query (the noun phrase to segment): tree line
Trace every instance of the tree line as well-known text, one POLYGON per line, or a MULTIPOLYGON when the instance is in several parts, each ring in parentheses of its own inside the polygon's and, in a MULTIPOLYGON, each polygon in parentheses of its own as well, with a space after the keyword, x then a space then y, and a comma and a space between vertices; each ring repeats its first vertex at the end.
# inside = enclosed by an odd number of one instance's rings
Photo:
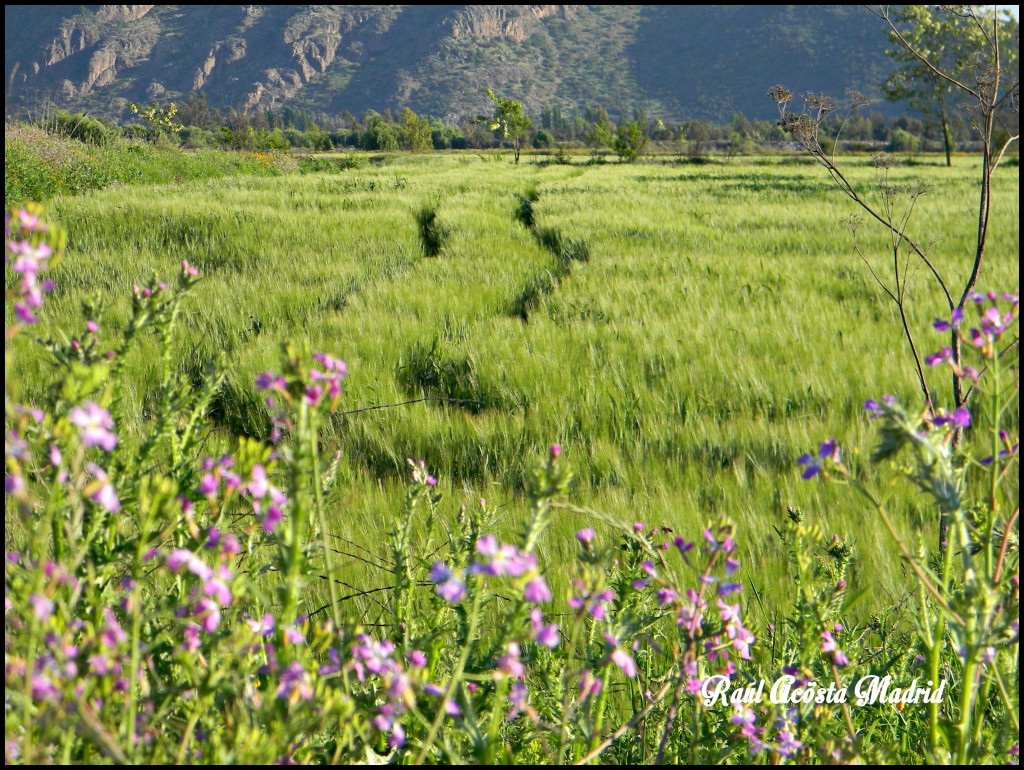
MULTIPOLYGON (((638 108, 616 120, 601 104, 566 109, 546 105, 532 120, 520 112, 518 129, 510 133, 507 126, 489 116, 452 125, 432 116, 421 115, 407 107, 401 110, 366 111, 360 118, 345 110, 332 114, 294 107, 248 113, 232 108, 223 111, 210 104, 201 90, 174 106, 171 120, 146 120, 171 108, 137 105, 130 118, 120 124, 58 110, 46 119, 48 129, 97 145, 118 135, 192 149, 211 147, 253 151, 312 150, 427 151, 531 147, 538 150, 587 149, 595 153, 615 152, 625 160, 632 160, 648 149, 699 156, 712 152, 743 154, 784 147, 790 140, 776 121, 749 118, 738 111, 724 124, 703 120, 666 121, 638 108)), ((860 110, 845 122, 839 134, 840 121, 822 126, 822 139, 835 142, 837 133, 848 149, 866 151, 883 150, 903 152, 938 151, 948 148, 970 149, 973 137, 968 123, 948 119, 944 125, 925 116, 905 115, 888 117, 878 110, 860 110)), ((506 98, 508 105, 519 104, 506 98)))

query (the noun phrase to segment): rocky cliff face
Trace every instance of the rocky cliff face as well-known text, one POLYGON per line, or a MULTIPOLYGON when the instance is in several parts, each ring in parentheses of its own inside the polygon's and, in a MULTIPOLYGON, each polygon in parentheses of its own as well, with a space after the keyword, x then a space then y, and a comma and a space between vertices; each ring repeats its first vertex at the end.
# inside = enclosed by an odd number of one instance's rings
POLYGON ((475 115, 489 106, 483 93, 486 85, 523 101, 534 115, 547 105, 565 109, 600 102, 616 113, 630 114, 635 107, 671 120, 698 117, 727 120, 735 109, 754 117, 770 117, 774 108, 762 94, 777 81, 799 86, 813 77, 813 87, 841 95, 848 87, 870 92, 882 78, 885 38, 869 14, 837 6, 760 6, 756 12, 730 13, 727 6, 567 6, 563 5, 427 6, 5 6, 5 64, 10 85, 8 107, 49 96, 65 107, 124 118, 127 101, 180 100, 201 89, 213 105, 252 111, 294 106, 330 113, 410 108, 450 119, 475 115), (763 31, 775 16, 808 31, 809 48, 777 56, 763 31), (722 101, 722 82, 730 83, 728 100, 722 101))
POLYGON ((557 17, 570 20, 576 16, 575 6, 547 5, 519 6, 515 5, 498 5, 496 6, 469 6, 455 15, 451 23, 451 35, 456 40, 469 36, 486 40, 494 38, 504 38, 520 44, 539 29, 539 21, 551 17, 557 17))

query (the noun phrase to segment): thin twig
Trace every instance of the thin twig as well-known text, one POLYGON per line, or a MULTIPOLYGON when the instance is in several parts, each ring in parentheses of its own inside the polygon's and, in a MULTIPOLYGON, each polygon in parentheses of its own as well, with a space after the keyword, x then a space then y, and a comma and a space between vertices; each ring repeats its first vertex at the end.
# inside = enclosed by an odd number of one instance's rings
POLYGON ((483 406, 484 402, 472 399, 461 399, 445 397, 424 397, 403 402, 375 405, 344 411, 336 412, 335 415, 350 415, 370 411, 398 407, 417 403, 434 401, 450 403, 462 403, 483 406))

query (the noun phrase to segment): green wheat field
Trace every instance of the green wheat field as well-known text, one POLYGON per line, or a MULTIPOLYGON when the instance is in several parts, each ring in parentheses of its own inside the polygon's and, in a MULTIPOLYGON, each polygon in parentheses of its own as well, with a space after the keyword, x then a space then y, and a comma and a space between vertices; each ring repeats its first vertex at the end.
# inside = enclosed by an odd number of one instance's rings
MULTIPOLYGON (((82 326, 81 303, 97 301, 106 307, 102 334, 114 334, 129 317, 131 287, 156 275, 171 279, 183 258, 199 268, 204 279, 184 310, 177 364, 197 381, 220 354, 226 357, 231 373, 207 424, 209 454, 225 451, 230 432, 266 436, 269 414, 253 381, 278 364, 280 340, 305 341, 346 361, 345 395, 323 449, 340 452, 338 475, 327 497, 331 531, 346 559, 342 577, 357 590, 384 580, 375 560, 405 494, 406 458, 423 459, 440 481, 449 516, 483 496, 499 513, 494 531, 503 538, 519 530, 527 506, 521 495, 529 468, 555 442, 577 474, 569 498, 577 506, 673 529, 692 541, 707 523, 725 515, 736 521, 743 580, 758 597, 767 621, 788 585, 786 560, 775 531, 792 505, 855 546, 853 585, 870 589, 861 613, 899 603, 910 585, 890 537, 857 496, 839 486, 801 482, 796 458, 837 436, 851 465, 869 477, 870 427, 861 405, 888 392, 916 404, 921 397, 896 308, 875 283, 862 256, 884 280, 892 280, 890 233, 865 221, 853 236, 847 221, 856 208, 810 160, 793 157, 735 158, 694 165, 665 158, 642 164, 548 163, 531 156, 515 167, 508 156, 470 153, 365 157, 322 173, 224 177, 158 185, 121 186, 48 201, 46 215, 67 229, 69 246, 35 332, 56 338, 82 326), (438 242, 425 248, 421 220, 438 242)), ((925 158, 890 170, 888 184, 926 183, 930 191, 916 202, 908 230, 956 286, 963 285, 974 245, 980 160, 961 156, 951 169, 925 158)), ((1009 290, 1019 285, 1019 178, 1016 164, 997 170, 992 224, 978 289, 1009 290)), ((123 436, 143 437, 161 376, 158 338, 133 349, 126 393, 138 422, 119 427, 123 436)), ((949 342, 929 328, 933 317, 949 314, 930 275, 911 264, 910 317, 923 356, 949 342)), ((13 398, 29 403, 46 386, 44 352, 23 335, 14 340, 8 378, 13 398)), ((595 523, 585 515, 560 512, 539 554, 553 569, 572 558, 575 530, 595 523)), ((892 506, 904 534, 934 543, 936 512, 908 490, 892 506)), ((878 201, 878 172, 867 157, 846 161, 861 194, 878 201)), ((947 369, 927 373, 941 404, 951 401, 947 369)), ((373 619, 373 595, 355 599, 373 619)))

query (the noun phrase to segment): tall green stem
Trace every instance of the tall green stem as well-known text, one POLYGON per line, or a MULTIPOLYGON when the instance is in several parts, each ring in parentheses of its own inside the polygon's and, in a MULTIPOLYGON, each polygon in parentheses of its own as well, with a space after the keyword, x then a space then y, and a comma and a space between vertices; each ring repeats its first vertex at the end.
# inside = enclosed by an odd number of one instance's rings
POLYGON ((473 638, 477 630, 482 593, 480 581, 476 579, 473 589, 474 599, 470 617, 469 629, 466 641, 462 647, 461 653, 443 697, 434 720, 431 725, 429 732, 414 761, 415 765, 422 765, 429 751, 432 747, 438 731, 446 713, 446 704, 455 693, 459 685, 473 645, 473 638))
POLYGON ((314 506, 321 533, 321 539, 324 556, 324 563, 329 589, 332 611, 332 617, 335 629, 341 628, 340 609, 334 572, 333 550, 329 547, 327 521, 322 498, 322 486, 318 447, 318 426, 312 425, 309 438, 309 452, 313 465, 314 506))

